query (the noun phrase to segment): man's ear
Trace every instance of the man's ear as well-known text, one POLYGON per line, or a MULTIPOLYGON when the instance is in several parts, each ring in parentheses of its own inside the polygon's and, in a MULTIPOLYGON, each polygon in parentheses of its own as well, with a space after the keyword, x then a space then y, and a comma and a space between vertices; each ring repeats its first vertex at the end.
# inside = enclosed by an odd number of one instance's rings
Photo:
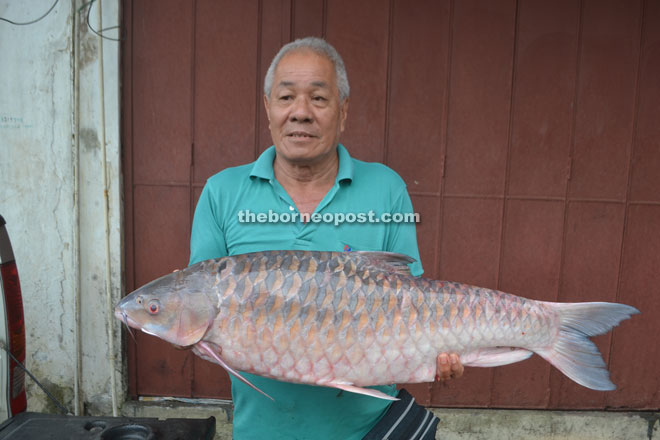
POLYGON ((341 103, 340 108, 340 132, 343 132, 345 128, 345 123, 347 116, 349 104, 349 98, 345 98, 343 102, 341 103))
POLYGON ((266 110, 267 117, 269 124, 269 129, 270 127, 270 123, 269 104, 269 100, 268 96, 264 94, 263 98, 265 110, 266 110))

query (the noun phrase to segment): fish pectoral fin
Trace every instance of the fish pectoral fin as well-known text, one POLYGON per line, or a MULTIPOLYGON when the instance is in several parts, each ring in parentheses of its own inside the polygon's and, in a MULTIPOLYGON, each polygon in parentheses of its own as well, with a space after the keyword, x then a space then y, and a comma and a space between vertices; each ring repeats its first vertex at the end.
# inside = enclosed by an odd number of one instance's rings
POLYGON ((380 391, 374 389, 364 388, 358 387, 349 382, 334 381, 322 385, 326 386, 331 387, 358 394, 361 394, 381 399, 395 401, 400 399, 388 395, 380 391))
POLYGON ((205 342, 200 340, 196 345, 199 351, 208 355, 215 360, 228 372, 253 389, 257 391, 270 399, 274 401, 274 399, 270 396, 258 388, 250 382, 237 371, 232 368, 220 357, 218 353, 205 342))
POLYGON ((493 347, 491 348, 484 348, 463 354, 461 354, 460 359, 461 363, 465 366, 478 367, 493 367, 505 365, 525 360, 531 356, 534 352, 524 349, 509 347, 493 347))

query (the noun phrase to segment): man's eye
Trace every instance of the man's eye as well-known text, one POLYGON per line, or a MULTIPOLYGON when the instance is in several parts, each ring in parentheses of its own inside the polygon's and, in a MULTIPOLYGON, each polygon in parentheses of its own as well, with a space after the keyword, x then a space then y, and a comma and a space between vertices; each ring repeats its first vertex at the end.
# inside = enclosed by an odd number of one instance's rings
POLYGON ((279 100, 286 101, 293 99, 293 96, 291 95, 284 95, 279 98, 279 100))
POLYGON ((314 96, 312 99, 315 101, 326 101, 327 99, 325 97, 319 96, 314 96))

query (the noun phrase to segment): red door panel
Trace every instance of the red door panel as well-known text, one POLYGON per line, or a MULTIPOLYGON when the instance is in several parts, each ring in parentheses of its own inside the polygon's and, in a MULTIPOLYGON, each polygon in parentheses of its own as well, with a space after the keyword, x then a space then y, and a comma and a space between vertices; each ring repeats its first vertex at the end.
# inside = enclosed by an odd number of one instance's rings
POLYGON ((346 65, 351 91, 346 130, 341 140, 350 150, 353 156, 361 160, 383 162, 385 158, 385 125, 387 105, 388 45, 388 37, 390 30, 389 11, 380 0, 359 1, 347 0, 329 0, 327 3, 325 36, 341 55, 346 65))
POLYGON ((660 125, 657 120, 660 112, 660 54, 660 2, 654 1, 646 1, 644 7, 644 12, 639 81, 637 96, 636 120, 633 147, 631 199, 638 201, 647 201, 660 202, 660 150, 659 146, 660 132, 660 125))
POLYGON ((513 95, 512 126, 508 191, 510 195, 533 197, 564 197, 566 193, 571 142, 571 131, 574 115, 575 76, 576 72, 579 11, 579 3, 572 1, 539 1, 521 2, 519 6, 514 90, 513 95))
MULTIPOLYGON (((179 268, 187 266, 189 254, 189 243, 186 236, 182 231, 190 231, 190 224, 188 214, 190 208, 188 188, 181 186, 169 186, 141 185, 134 188, 134 202, 135 284, 139 286, 179 268)), ((135 370, 130 369, 136 376, 138 390, 140 395, 186 395, 190 389, 193 356, 189 351, 175 350, 172 345, 155 337, 140 332, 136 335, 139 361, 135 365, 135 370)), ((134 344, 133 339, 128 339, 128 344, 134 344)))
POLYGON ((598 0, 589 0, 584 2, 582 18, 582 30, 580 51, 573 160, 570 190, 571 197, 623 200, 626 196, 637 83, 640 40, 641 2, 636 1, 598 0))
POLYGON ((428 1, 412 4, 401 2, 395 3, 391 34, 390 65, 388 102, 387 151, 386 164, 394 169, 404 178, 410 192, 439 196, 442 176, 438 171, 442 169, 445 153, 447 97, 449 34, 449 2, 428 1))
POLYGON ((262 106, 262 95, 257 88, 257 55, 258 1, 241 2, 208 0, 197 2, 195 30, 195 101, 193 117, 194 121, 194 182, 203 183, 210 176, 227 167, 241 165, 255 159, 255 128, 254 123, 257 106, 262 106))
POLYGON ((445 194, 456 194, 503 195, 508 145, 512 74, 513 65, 516 6, 514 1, 486 2, 469 0, 454 3, 449 92, 447 160, 445 174, 445 194))
MULTIPOLYGON (((660 86, 660 4, 654 0, 463 1, 343 0, 162 1, 124 0, 123 5, 125 36, 122 46, 122 134, 127 291, 188 263, 190 227, 196 203, 206 179, 224 168, 250 162, 272 143, 263 106, 263 76, 277 50, 290 39, 312 35, 327 37, 345 59, 351 86, 349 114, 342 141, 357 159, 384 162, 403 176, 420 219, 417 236, 426 276, 453 280, 499 289, 537 299, 555 301, 621 301, 637 307, 643 312, 611 333, 594 339, 610 368, 618 390, 608 394, 587 390, 567 379, 538 356, 521 363, 493 369, 466 369, 465 377, 445 385, 421 384, 409 387, 421 403, 443 406, 588 409, 617 408, 652 409, 660 407, 656 369, 660 356, 653 336, 660 331, 656 296, 660 250, 660 86)), ((128 339, 130 394, 230 398, 229 378, 221 368, 142 333, 136 343, 128 339)))
MULTIPOLYGON (((498 289, 525 297, 548 301, 556 301, 558 287, 563 226, 564 204, 560 202, 540 200, 509 200, 506 205, 500 280, 498 289)), ((534 356, 530 360, 497 369, 494 374, 491 405, 501 407, 514 407, 522 405, 539 408, 547 407, 550 365, 538 356, 534 356)))
POLYGON ((629 206, 624 237, 623 256, 617 300, 637 307, 643 313, 614 331, 610 359, 613 381, 619 385, 619 390, 606 396, 608 405, 613 407, 658 408, 659 404, 657 391, 660 387, 660 378, 655 367, 660 353, 660 347, 657 342, 658 328, 658 314, 660 310, 656 287, 660 281, 660 236, 660 205, 639 205, 629 206))
POLYGON ((130 60, 133 74, 132 114, 133 152, 132 158, 133 176, 136 183, 188 182, 190 170, 190 147, 192 136, 190 112, 192 100, 192 20, 194 11, 190 2, 167 0, 155 6, 149 2, 134 2, 132 12, 137 19, 131 32, 133 56, 130 60), (173 26, 177 29, 176 33, 171 31, 173 26))

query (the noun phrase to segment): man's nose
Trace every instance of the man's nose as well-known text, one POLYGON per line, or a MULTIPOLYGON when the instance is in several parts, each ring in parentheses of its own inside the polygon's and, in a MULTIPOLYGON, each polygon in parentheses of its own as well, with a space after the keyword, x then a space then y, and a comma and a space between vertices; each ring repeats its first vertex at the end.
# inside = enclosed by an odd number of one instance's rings
POLYGON ((290 120, 293 122, 311 122, 313 117, 311 109, 311 104, 306 97, 299 97, 294 101, 292 110, 290 114, 290 120))

